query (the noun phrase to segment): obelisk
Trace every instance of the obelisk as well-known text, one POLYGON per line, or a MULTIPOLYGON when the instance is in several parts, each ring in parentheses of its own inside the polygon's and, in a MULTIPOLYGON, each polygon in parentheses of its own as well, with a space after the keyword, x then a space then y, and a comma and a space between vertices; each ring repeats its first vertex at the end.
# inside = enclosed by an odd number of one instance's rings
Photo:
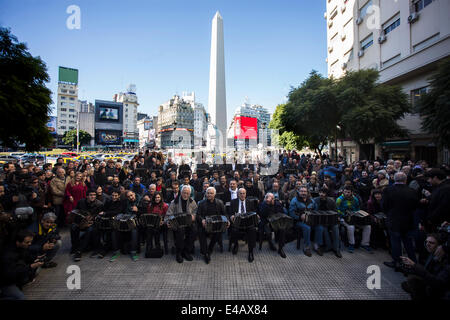
POLYGON ((212 21, 211 47, 210 64, 209 94, 208 109, 211 120, 211 124, 215 125, 218 131, 216 135, 214 152, 218 149, 225 153, 227 132, 226 131, 227 123, 226 100, 225 77, 224 46, 223 24, 223 20, 219 12, 217 11, 212 21))

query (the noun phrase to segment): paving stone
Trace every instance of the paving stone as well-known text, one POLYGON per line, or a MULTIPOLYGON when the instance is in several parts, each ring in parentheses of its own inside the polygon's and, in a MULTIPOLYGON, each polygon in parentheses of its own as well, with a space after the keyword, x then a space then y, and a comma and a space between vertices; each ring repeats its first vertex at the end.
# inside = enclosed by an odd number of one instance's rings
POLYGON ((330 252, 321 257, 313 253, 312 257, 305 256, 302 250, 297 250, 295 241, 285 245, 286 259, 281 258, 277 253, 270 251, 265 242, 261 251, 256 248, 254 252, 255 259, 253 263, 247 262, 247 247, 242 241, 237 256, 226 251, 229 241, 224 238, 224 253, 214 251, 209 266, 204 263, 196 241, 196 253, 192 262, 177 263, 173 254, 166 255, 159 259, 145 259, 142 252, 137 262, 133 262, 128 255, 123 255, 113 263, 109 262, 110 254, 103 259, 89 258, 89 254, 83 254, 81 262, 75 263, 69 254, 70 248, 70 237, 67 231, 63 232, 63 247, 54 259, 58 264, 57 268, 41 270, 35 282, 26 286, 23 293, 30 299, 76 300, 80 299, 97 300, 109 299, 156 300, 172 300, 177 299, 198 300, 225 299, 240 300, 245 299, 308 300, 382 299, 399 300, 409 299, 409 295, 401 289, 400 284, 405 279, 403 275, 384 266, 382 261, 390 261, 390 257, 386 251, 378 250, 371 254, 357 249, 353 254, 342 252, 344 258, 338 259, 330 252), (81 290, 68 290, 66 284, 68 276, 66 267, 77 264, 81 271, 81 290), (369 275, 366 271, 369 265, 378 265, 381 270, 381 289, 368 290, 366 282, 369 275))

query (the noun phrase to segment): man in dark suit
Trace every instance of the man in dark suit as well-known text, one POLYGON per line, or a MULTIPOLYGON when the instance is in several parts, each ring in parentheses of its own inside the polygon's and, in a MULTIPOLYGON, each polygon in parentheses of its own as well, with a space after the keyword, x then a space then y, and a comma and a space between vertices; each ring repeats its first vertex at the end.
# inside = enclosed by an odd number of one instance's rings
MULTIPOLYGON (((214 187, 209 187, 206 192, 207 199, 202 201, 198 204, 198 208, 197 219, 199 234, 199 240, 201 249, 201 253, 204 257, 205 262, 209 264, 211 258, 210 257, 215 245, 219 241, 219 237, 222 237, 222 233, 211 233, 210 236, 211 238, 209 246, 207 246, 207 238, 208 234, 206 231, 206 216, 226 216, 224 203, 219 199, 215 199, 216 191, 214 187)), ((229 227, 229 221, 228 224, 229 227)))
POLYGON ((394 176, 395 184, 384 189, 383 194, 383 210, 387 216, 387 225, 390 235, 393 262, 383 262, 387 267, 395 268, 399 267, 402 248, 401 244, 402 242, 410 259, 417 263, 413 243, 413 233, 415 228, 414 221, 414 212, 417 208, 419 204, 419 200, 416 191, 410 188, 406 185, 407 177, 403 172, 397 172, 394 176))
MULTIPOLYGON (((251 263, 254 259, 253 250, 256 245, 256 226, 249 228, 245 230, 240 230, 232 226, 230 241, 233 245, 232 252, 233 254, 237 254, 238 250, 238 241, 239 237, 242 233, 246 236, 248 244, 248 261, 251 263)), ((256 208, 254 206, 255 201, 249 201, 246 197, 246 188, 240 188, 238 192, 238 198, 231 201, 231 215, 230 219, 233 223, 236 215, 243 213, 250 212, 256 212, 256 208)))

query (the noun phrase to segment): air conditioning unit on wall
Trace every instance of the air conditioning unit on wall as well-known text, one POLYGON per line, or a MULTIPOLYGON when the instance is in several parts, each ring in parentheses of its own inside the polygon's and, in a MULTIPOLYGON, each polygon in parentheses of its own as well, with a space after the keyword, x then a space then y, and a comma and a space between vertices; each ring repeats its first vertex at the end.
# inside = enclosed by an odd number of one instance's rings
POLYGON ((380 44, 386 41, 387 39, 388 38, 384 35, 381 35, 378 39, 378 43, 380 43, 380 44))

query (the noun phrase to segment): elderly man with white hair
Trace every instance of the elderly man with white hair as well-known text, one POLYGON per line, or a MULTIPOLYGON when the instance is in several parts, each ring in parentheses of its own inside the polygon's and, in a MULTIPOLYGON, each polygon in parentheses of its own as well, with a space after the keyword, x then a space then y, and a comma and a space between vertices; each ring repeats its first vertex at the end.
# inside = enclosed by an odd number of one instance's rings
MULTIPOLYGON (((176 260, 178 263, 182 263, 184 259, 191 262, 193 258, 191 254, 194 250, 194 243, 196 230, 195 229, 195 224, 191 225, 193 226, 181 228, 174 230, 174 234, 176 250, 176 260)), ((192 215, 192 221, 194 222, 196 218, 198 208, 196 202, 190 197, 191 190, 188 186, 184 186, 181 191, 181 192, 170 204, 167 212, 167 216, 183 214, 188 214, 192 215)))
POLYGON ((216 189, 213 187, 209 187, 206 191, 206 199, 199 202, 198 209, 197 221, 199 225, 199 238, 201 250, 201 253, 204 257, 205 262, 209 264, 211 258, 210 257, 216 243, 219 242, 219 237, 222 237, 222 233, 212 233, 210 236, 211 238, 209 246, 207 246, 207 237, 208 235, 205 228, 206 226, 206 216, 226 216, 226 213, 224 203, 220 199, 216 199, 216 189))

